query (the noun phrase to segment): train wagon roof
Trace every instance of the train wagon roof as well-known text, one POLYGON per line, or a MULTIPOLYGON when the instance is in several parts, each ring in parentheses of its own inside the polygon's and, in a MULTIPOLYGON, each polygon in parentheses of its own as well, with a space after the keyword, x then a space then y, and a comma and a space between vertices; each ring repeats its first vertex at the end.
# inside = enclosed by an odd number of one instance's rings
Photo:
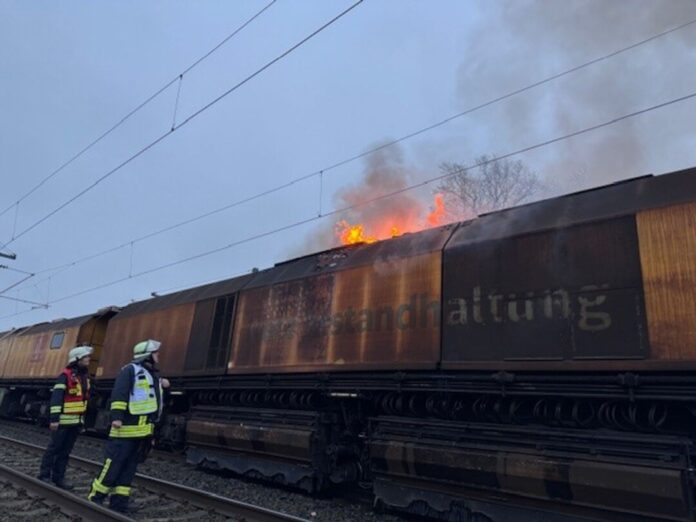
POLYGON ((245 275, 164 295, 151 298, 133 303, 123 308, 119 313, 117 318, 122 318, 160 310, 187 303, 196 302, 234 293, 238 291, 246 285, 256 274, 245 275))
POLYGON ((274 267, 261 271, 245 288, 253 288, 281 283, 325 273, 406 258, 435 251, 440 251, 458 225, 454 223, 414 233, 408 233, 386 240, 373 243, 360 243, 311 254, 276 264, 274 267))
POLYGON ((18 329, 16 328, 11 330, 0 332, 0 341, 7 337, 11 336, 11 335, 19 333, 22 329, 18 329))
POLYGON ((579 224, 633 214, 642 210, 688 202, 696 200, 696 167, 672 173, 656 176, 651 175, 622 181, 612 184, 482 215, 464 224, 453 235, 448 247, 477 242, 493 240, 556 228, 563 228, 579 224))
POLYGON ((50 322, 39 323, 28 327, 18 335, 31 335, 48 331, 65 329, 83 325, 96 316, 95 314, 91 314, 67 319, 60 319, 50 322))
POLYGON ((18 328, 12 331, 17 335, 31 335, 48 331, 71 328, 81 326, 94 318, 116 314, 119 309, 113 306, 100 308, 97 312, 72 318, 63 318, 54 320, 50 322, 43 322, 18 328))

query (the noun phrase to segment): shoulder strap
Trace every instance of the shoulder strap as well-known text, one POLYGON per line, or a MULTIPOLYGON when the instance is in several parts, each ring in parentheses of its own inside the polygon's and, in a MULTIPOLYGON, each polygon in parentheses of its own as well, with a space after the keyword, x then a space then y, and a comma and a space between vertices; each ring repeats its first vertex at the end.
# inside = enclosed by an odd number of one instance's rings
POLYGON ((73 377, 73 373, 71 368, 67 367, 66 366, 61 373, 61 375, 65 375, 67 379, 67 384, 69 384, 74 380, 73 377))

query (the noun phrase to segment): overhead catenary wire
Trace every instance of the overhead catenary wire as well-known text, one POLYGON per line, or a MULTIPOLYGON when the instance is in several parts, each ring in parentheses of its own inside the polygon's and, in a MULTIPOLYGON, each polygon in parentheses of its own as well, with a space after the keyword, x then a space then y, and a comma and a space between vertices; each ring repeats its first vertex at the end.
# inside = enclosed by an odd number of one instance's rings
MULTIPOLYGON (((478 167, 538 149, 610 126, 634 117, 641 115, 692 99, 696 98, 696 90, 694 92, 625 114, 600 123, 514 150, 487 160, 453 170, 442 175, 433 177, 412 185, 385 194, 325 213, 321 216, 316 215, 261 233, 244 238, 225 245, 141 271, 134 274, 94 286, 47 302, 48 306, 61 302, 135 278, 156 272, 194 260, 209 256, 249 242, 348 211, 362 206, 369 205, 394 196, 465 172, 478 167)), ((21 312, 0 317, 4 319, 32 311, 26 310, 21 312)))
POLYGON ((233 86, 186 118, 181 122, 134 154, 114 168, 109 171, 87 187, 70 198, 16 235, 9 241, 1 246, 0 249, 4 248, 29 232, 72 203, 91 190, 103 181, 146 152, 207 110, 266 70, 270 67, 290 54, 340 19, 361 4, 364 0, 357 1, 282 53, 233 86))
POLYGON ((288 188, 303 181, 316 177, 320 177, 320 191, 319 214, 321 214, 321 199, 323 192, 323 174, 387 148, 403 142, 445 125, 453 121, 561 78, 632 50, 658 39, 696 24, 696 18, 686 22, 645 38, 621 48, 569 68, 471 107, 395 139, 351 156, 315 171, 303 175, 281 184, 228 204, 131 239, 123 243, 71 261, 37 271, 37 274, 66 269, 119 250, 162 234, 275 193, 288 188))
MULTIPOLYGON (((47 182, 75 161, 100 142, 123 124, 134 115, 164 92, 174 83, 182 80, 183 76, 192 70, 250 24, 274 4, 278 0, 272 0, 248 19, 214 47, 161 87, 125 115, 116 123, 46 176, 42 180, 14 202, 0 212, 0 217, 15 207, 17 213, 19 208, 19 204, 27 198, 47 182)), ((16 223, 17 217, 15 214, 15 229, 11 238, 15 240, 16 223)))
POLYGON ((10 290, 14 288, 25 281, 31 278, 35 274, 28 274, 23 277, 23 278, 7 287, 1 290, 0 291, 0 297, 4 297, 5 296, 1 294, 3 294, 10 290))
MULTIPOLYGON (((565 75, 602 60, 634 48, 655 39, 696 23, 696 20, 690 21, 657 34, 626 47, 567 70, 563 72, 547 78, 529 86, 510 93, 501 97, 503 99, 538 85, 565 75)), ((137 241, 197 220, 212 214, 257 198, 285 187, 304 179, 308 178, 317 173, 313 173, 294 180, 283 185, 237 202, 205 214, 165 228, 133 240, 137 241)), ((41 272, 60 269, 60 272, 54 273, 52 277, 61 272, 80 262, 88 259, 92 259, 107 252, 111 252, 130 244, 130 242, 128 242, 74 262, 43 270, 41 272)), ((450 121, 455 118, 477 109, 475 107, 440 122, 405 136, 389 143, 393 144, 450 121)), ((328 167, 330 169, 358 158, 390 145, 386 144, 375 149, 370 150, 328 167)), ((495 99, 482 105, 485 106, 495 101, 495 99)), ((318 173, 323 172, 326 168, 316 172, 318 173)), ((426 184, 433 181, 432 180, 422 183, 426 184)))
POLYGON ((0 268, 6 270, 21 273, 27 275, 33 276, 36 274, 35 273, 12 267, 5 265, 0 265, 0 268))
MULTIPOLYGON (((7 287, 0 290, 0 297, 5 298, 4 294, 10 290, 16 287, 35 276, 35 273, 30 272, 5 265, 0 265, 0 269, 15 272, 24 275, 24 277, 7 287)), ((19 299, 14 299, 12 300, 19 301, 19 299)))
POLYGON ((31 309, 15 313, 8 316, 4 316, 0 317, 0 319, 12 317, 18 315, 32 311, 38 308, 42 308, 46 309, 50 306, 46 303, 42 303, 33 301, 4 295, 0 295, 0 299, 4 299, 20 303, 30 304, 34 305, 31 309))
MULTIPOLYGON (((472 107, 405 135, 355 155, 323 168, 323 172, 330 171, 354 161, 362 158, 440 127, 452 121, 538 87, 619 55, 675 32, 696 24, 696 18, 684 23, 602 56, 593 59, 515 90, 509 92, 472 107)), ((319 172, 315 172, 311 175, 316 176, 319 172)))

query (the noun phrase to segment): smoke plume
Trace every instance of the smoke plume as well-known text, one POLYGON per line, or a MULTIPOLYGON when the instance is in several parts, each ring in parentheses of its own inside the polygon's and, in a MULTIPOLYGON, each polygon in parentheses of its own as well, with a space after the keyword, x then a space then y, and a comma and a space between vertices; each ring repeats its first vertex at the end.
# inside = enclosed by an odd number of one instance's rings
POLYGON ((414 171, 405 164, 401 147, 394 146, 381 150, 367 157, 361 181, 356 185, 349 186, 335 192, 333 205, 335 209, 348 209, 337 215, 336 220, 328 220, 324 226, 308 240, 307 251, 323 249, 341 244, 341 234, 350 226, 362 226, 363 239, 384 239, 407 232, 413 232, 443 223, 434 203, 430 204, 422 193, 410 190, 372 202, 371 201, 383 195, 397 192, 411 185, 414 180, 414 171))
MULTIPOLYGON (((467 59, 460 67, 458 91, 463 104, 470 106, 652 36, 696 17, 696 3, 691 0, 639 0, 609 2, 605 0, 539 1, 508 0, 483 4, 485 14, 468 41, 467 59)), ((478 118, 479 128, 485 128, 489 147, 479 152, 502 154, 519 146, 577 130, 691 92, 696 85, 688 77, 696 64, 696 27, 691 26, 518 96, 498 105, 478 118)), ((646 169, 664 164, 666 169, 683 167, 687 165, 671 166, 666 158, 675 150, 674 135, 696 136, 692 123, 696 108, 692 103, 636 118, 550 147, 542 153, 521 159, 539 170, 544 163, 546 176, 557 183, 557 192, 585 188, 647 173, 646 169)))
MULTIPOLYGON (((695 0, 651 0, 611 1, 601 0, 503 0, 477 3, 478 21, 465 35, 466 45, 455 86, 459 106, 454 110, 463 110, 625 47, 696 18, 695 0)), ((692 72, 696 67, 696 24, 521 94, 459 120, 468 141, 453 146, 450 138, 442 142, 442 156, 430 158, 435 173, 439 164, 451 162, 466 165, 481 155, 500 155, 621 116, 692 92, 696 87, 692 72)), ((685 168, 696 162, 696 105, 693 101, 626 120, 611 126, 513 158, 539 174, 544 188, 535 197, 546 197, 605 184, 627 178, 685 168)), ((420 230, 432 205, 423 194, 407 192, 350 210, 340 215, 348 224, 364 223, 365 236, 388 237, 394 222, 409 230, 420 230)), ((336 192, 334 208, 351 207, 410 185, 415 171, 405 164, 401 148, 391 146, 368 157, 362 183, 336 192)), ((334 221, 311 235, 303 251, 315 251, 339 244, 334 221)), ((417 154, 418 148, 409 143, 409 155, 417 154)), ((437 143, 429 142, 429 150, 440 150, 437 143)))

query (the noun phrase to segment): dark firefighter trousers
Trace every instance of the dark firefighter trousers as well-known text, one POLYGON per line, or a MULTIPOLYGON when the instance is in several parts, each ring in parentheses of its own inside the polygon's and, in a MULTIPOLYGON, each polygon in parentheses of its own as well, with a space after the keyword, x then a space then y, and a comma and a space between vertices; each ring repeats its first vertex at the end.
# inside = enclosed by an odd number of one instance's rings
POLYGON ((59 484, 64 481, 65 473, 70 454, 82 427, 77 425, 75 426, 59 426, 57 430, 51 433, 51 439, 42 459, 39 475, 40 479, 52 479, 55 483, 59 484))
POLYGON ((105 460, 102 470, 92 484, 89 499, 101 503, 110 493, 110 508, 117 510, 123 510, 127 508, 131 490, 130 486, 135 475, 139 461, 144 460, 144 456, 151 445, 152 438, 109 438, 105 450, 105 460))

